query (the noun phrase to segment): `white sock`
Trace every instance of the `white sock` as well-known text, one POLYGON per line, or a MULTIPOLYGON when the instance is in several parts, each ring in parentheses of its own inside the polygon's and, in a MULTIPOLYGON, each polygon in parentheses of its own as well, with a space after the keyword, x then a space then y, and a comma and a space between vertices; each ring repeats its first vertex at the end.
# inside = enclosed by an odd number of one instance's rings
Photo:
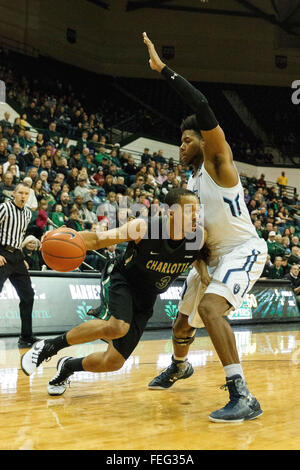
POLYGON ((227 378, 231 377, 235 375, 240 375, 244 380, 244 375, 242 367, 240 363, 236 364, 232 364, 225 366, 224 365, 224 369, 226 377, 227 378))
POLYGON ((183 357, 179 357, 174 354, 173 355, 174 359, 180 361, 185 361, 188 356, 189 355, 187 355, 183 357))

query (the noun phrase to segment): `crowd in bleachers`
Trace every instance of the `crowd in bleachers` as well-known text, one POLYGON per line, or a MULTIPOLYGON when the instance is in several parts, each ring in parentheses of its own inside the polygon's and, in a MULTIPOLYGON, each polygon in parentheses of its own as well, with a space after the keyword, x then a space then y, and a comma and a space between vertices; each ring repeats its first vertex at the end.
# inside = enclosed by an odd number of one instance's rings
MULTIPOLYGON (((56 130, 56 122, 51 119, 47 128, 34 139, 31 132, 23 121, 11 123, 9 114, 5 113, 0 123, 0 195, 2 201, 11 196, 17 182, 24 180, 31 187, 30 196, 27 205, 32 211, 32 218, 28 231, 30 237, 24 247, 31 269, 41 269, 44 261, 34 252, 45 230, 64 225, 79 231, 84 229, 95 230, 98 223, 103 230, 123 223, 130 217, 142 213, 146 215, 164 201, 165 194, 173 187, 185 187, 192 170, 176 162, 159 149, 155 152, 145 149, 138 163, 130 153, 121 152, 119 144, 111 145, 103 131, 104 127, 99 125, 98 131, 84 129, 75 145, 70 145, 69 137, 60 137, 56 130), (33 238, 37 241, 34 247, 33 238)), ((266 240, 268 245, 269 257, 263 273, 264 278, 280 279, 288 275, 293 264, 300 264, 300 223, 298 195, 288 195, 285 189, 288 180, 283 173, 278 179, 278 184, 268 188, 263 174, 259 179, 249 178, 241 173, 241 179, 245 193, 245 199, 252 221, 256 228, 258 235, 266 240)), ((89 253, 86 261, 90 266, 101 270, 104 262, 93 253, 89 253)), ((114 247, 105 251, 105 256, 113 256, 115 251, 123 247, 114 247)))
MULTIPOLYGON (((103 101, 101 109, 81 103, 85 97, 69 85, 63 85, 58 79, 47 83, 16 74, 3 60, 0 70, 0 78, 6 81, 8 99, 15 104, 20 116, 13 120, 7 112, 0 119, 0 202, 11 197, 16 184, 23 179, 30 187, 30 195, 27 205, 32 211, 32 219, 22 248, 31 269, 41 269, 44 264, 38 249, 42 235, 47 230, 65 225, 76 230, 106 230, 112 226, 119 225, 134 216, 160 210, 159 205, 172 187, 185 187, 192 170, 182 165, 159 149, 145 149, 139 161, 129 153, 121 151, 119 144, 112 144, 107 124, 112 125, 112 119, 127 119, 131 109, 120 108, 119 113, 113 108, 113 101, 103 101), (37 134, 32 131, 32 127, 39 129, 37 134)), ((253 223, 259 236, 267 240, 269 255, 262 278, 280 279, 290 275, 291 267, 300 264, 300 224, 298 195, 290 195, 284 189, 287 184, 286 178, 281 176, 273 187, 267 187, 263 174, 259 180, 240 175, 245 191, 245 200, 253 223)), ((252 163, 265 161, 271 164, 273 156, 266 154, 260 142, 254 139, 242 126, 235 135, 235 141, 230 141, 234 153, 240 160, 241 154, 252 163)), ((86 263, 93 268, 101 270, 105 261, 94 253, 87 253, 86 263)), ((125 246, 117 246, 100 252, 106 257, 112 257, 125 246)), ((163 81, 158 85, 164 93, 163 81)), ((227 127, 231 120, 226 120, 227 127)))
POLYGON ((268 248, 268 258, 262 274, 262 279, 288 279, 293 282, 298 290, 296 295, 300 295, 300 279, 299 275, 300 257, 300 202, 297 194, 288 195, 286 190, 287 178, 283 171, 273 186, 267 187, 264 174, 259 179, 253 178, 249 178, 245 175, 241 173, 241 180, 244 187, 244 197, 253 223, 259 236, 266 240, 268 248))

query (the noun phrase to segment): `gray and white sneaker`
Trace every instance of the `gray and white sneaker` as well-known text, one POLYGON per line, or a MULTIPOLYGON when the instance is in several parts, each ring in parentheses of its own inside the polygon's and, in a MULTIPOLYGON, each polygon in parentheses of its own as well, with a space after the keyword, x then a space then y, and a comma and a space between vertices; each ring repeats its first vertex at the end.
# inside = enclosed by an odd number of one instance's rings
POLYGON ((66 364, 72 357, 67 356, 60 359, 57 364, 57 372, 55 376, 49 381, 48 386, 48 394, 52 396, 58 396, 63 394, 66 390, 67 385, 71 382, 67 379, 73 374, 73 371, 70 371, 66 365, 66 364))
POLYGON ((251 420, 258 418, 263 412, 258 401, 249 391, 245 380, 239 375, 235 375, 229 378, 226 378, 226 384, 220 388, 229 390, 229 402, 222 408, 211 413, 209 417, 210 421, 217 422, 231 422, 236 423, 244 421, 251 420))
POLYGON ((40 340, 33 345, 31 349, 21 356, 21 367, 24 373, 29 376, 33 374, 37 368, 43 361, 51 358, 56 352, 53 351, 53 347, 47 344, 45 340, 40 340))
POLYGON ((183 361, 176 361, 172 355, 172 361, 169 367, 162 372, 149 383, 148 386, 149 389, 158 390, 168 389, 178 380, 189 378, 194 372, 192 365, 187 360, 183 361))

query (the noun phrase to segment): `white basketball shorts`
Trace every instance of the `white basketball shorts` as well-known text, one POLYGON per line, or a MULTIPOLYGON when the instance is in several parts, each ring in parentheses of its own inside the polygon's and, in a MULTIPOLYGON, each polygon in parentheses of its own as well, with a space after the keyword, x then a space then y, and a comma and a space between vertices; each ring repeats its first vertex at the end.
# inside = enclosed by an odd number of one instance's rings
POLYGON ((198 313, 198 307, 200 302, 204 295, 209 293, 216 294, 226 299, 232 307, 225 314, 229 314, 231 310, 239 308, 243 301, 245 294, 250 291, 254 284, 261 276, 267 257, 267 243, 262 239, 253 238, 235 248, 231 252, 221 256, 216 266, 211 267, 207 267, 209 275, 212 279, 208 287, 202 285, 200 276, 195 268, 191 270, 184 284, 181 299, 178 305, 179 312, 189 316, 188 322, 192 327, 197 328, 203 327, 204 325, 198 313))

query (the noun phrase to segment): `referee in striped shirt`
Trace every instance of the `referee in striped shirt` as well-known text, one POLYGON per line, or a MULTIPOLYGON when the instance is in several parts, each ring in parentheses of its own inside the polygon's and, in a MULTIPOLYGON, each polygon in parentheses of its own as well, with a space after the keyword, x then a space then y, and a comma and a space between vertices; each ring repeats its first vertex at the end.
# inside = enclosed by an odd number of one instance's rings
POLYGON ((13 194, 13 201, 8 201, 0 204, 0 293, 5 282, 8 278, 14 287, 20 299, 21 335, 17 344, 22 348, 31 347, 33 343, 40 340, 32 335, 32 311, 34 299, 34 291, 32 287, 27 264, 20 248, 32 215, 30 210, 25 206, 30 194, 30 189, 25 183, 19 183, 16 187, 13 194))

